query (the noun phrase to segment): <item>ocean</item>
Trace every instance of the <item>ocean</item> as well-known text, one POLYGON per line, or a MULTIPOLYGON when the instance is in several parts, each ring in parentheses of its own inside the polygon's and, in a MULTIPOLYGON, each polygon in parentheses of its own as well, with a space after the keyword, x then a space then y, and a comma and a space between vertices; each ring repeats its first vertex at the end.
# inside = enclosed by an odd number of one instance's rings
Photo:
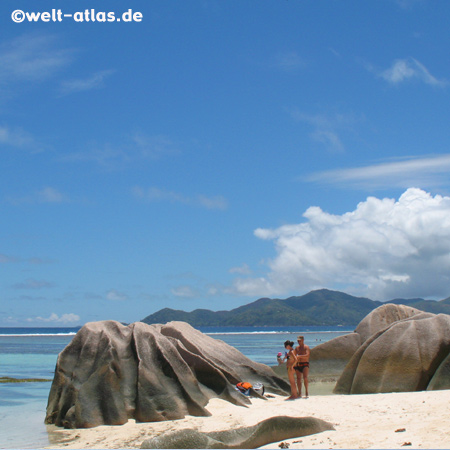
MULTIPOLYGON (((38 378, 52 380, 57 357, 80 328, 0 328, 0 377, 23 379, 38 378)), ((50 444, 46 425, 44 423, 45 413, 51 382, 23 382, 21 383, 0 383, 0 448, 21 448, 25 449, 45 447, 50 444)), ((203 327, 199 330, 214 338, 222 340, 236 348, 252 360, 269 365, 276 365, 276 354, 284 351, 283 343, 288 339, 295 342, 298 335, 305 335, 305 342, 312 348, 335 337, 352 332, 355 327, 325 327, 311 326, 305 327, 203 327)))

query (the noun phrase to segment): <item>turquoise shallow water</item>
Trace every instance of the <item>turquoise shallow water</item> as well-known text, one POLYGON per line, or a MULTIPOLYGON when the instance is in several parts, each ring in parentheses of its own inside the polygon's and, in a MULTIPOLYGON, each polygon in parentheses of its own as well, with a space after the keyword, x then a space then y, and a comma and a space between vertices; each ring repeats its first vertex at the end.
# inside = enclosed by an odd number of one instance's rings
MULTIPOLYGON (((26 383, 0 383, 0 448, 41 448, 49 445, 47 430, 44 421, 48 395, 51 382, 28 382, 26 383)), ((78 329, 4 329, 0 328, 0 377, 52 379, 58 355, 71 340, 78 329)), ((275 365, 277 352, 284 351, 283 344, 287 339, 295 341, 298 334, 303 334, 308 345, 312 348, 335 337, 353 331, 351 328, 335 327, 281 327, 263 328, 241 327, 213 327, 200 329, 214 338, 222 340, 235 347, 252 360, 270 365, 275 365)))

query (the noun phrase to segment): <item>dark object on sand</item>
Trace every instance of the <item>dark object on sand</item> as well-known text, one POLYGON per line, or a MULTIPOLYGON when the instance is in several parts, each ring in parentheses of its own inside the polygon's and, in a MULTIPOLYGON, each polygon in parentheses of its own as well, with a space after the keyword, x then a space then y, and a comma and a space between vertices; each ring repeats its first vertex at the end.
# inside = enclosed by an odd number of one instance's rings
POLYGON ((267 444, 287 439, 300 437, 318 433, 328 430, 335 430, 331 424, 320 419, 311 417, 297 418, 285 416, 280 416, 267 419, 253 426, 224 431, 203 433, 193 429, 188 429, 171 432, 167 432, 157 437, 145 440, 141 446, 142 449, 208 449, 212 448, 221 449, 246 449, 257 448, 267 444))
POLYGON ((210 398, 220 398, 242 407, 251 401, 234 389, 237 382, 244 380, 251 383, 262 382, 268 392, 285 395, 289 388, 287 382, 276 376, 268 366, 253 362, 237 350, 222 341, 214 339, 196 330, 184 322, 171 322, 165 325, 149 325, 138 322, 126 326, 114 321, 90 322, 80 329, 71 342, 59 355, 49 396, 45 422, 68 428, 86 428, 101 425, 120 425, 132 418, 142 422, 147 422, 180 419, 187 415, 200 416, 210 416, 205 407, 210 398))

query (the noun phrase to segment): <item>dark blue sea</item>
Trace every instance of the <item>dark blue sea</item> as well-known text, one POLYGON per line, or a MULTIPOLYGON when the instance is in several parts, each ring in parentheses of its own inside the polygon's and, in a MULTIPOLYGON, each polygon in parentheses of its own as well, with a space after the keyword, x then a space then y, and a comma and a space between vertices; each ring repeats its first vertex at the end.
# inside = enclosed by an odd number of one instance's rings
MULTIPOLYGON (((0 377, 52 379, 58 355, 71 340, 80 328, 0 328, 0 377)), ((41 448, 50 444, 46 427, 44 423, 45 413, 51 382, 26 382, 24 383, 0 383, 0 448, 41 448), (27 427, 24 433, 24 423, 27 427)), ((214 338, 222 340, 236 348, 252 360, 269 365, 276 365, 276 356, 279 351, 284 352, 283 343, 287 340, 296 341, 297 335, 304 334, 306 343, 312 348, 335 337, 352 332, 354 327, 311 327, 203 327, 198 329, 214 338)))

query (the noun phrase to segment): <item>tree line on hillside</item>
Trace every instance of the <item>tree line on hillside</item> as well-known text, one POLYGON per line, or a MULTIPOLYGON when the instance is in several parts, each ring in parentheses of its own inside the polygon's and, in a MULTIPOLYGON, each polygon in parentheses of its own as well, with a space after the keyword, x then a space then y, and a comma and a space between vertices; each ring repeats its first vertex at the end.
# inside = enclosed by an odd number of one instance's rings
POLYGON ((158 323, 166 323, 172 321, 181 321, 186 322, 195 327, 216 326, 306 326, 314 325, 319 326, 352 326, 358 323, 373 310, 385 303, 401 304, 425 311, 437 314, 441 313, 450 314, 450 298, 439 301, 427 300, 421 298, 409 299, 395 299, 388 302, 381 302, 362 297, 355 297, 342 292, 324 289, 309 292, 302 296, 296 296, 285 299, 276 299, 262 298, 243 306, 227 311, 213 311, 205 309, 199 309, 189 312, 165 308, 144 318, 142 322, 149 324, 158 323))

